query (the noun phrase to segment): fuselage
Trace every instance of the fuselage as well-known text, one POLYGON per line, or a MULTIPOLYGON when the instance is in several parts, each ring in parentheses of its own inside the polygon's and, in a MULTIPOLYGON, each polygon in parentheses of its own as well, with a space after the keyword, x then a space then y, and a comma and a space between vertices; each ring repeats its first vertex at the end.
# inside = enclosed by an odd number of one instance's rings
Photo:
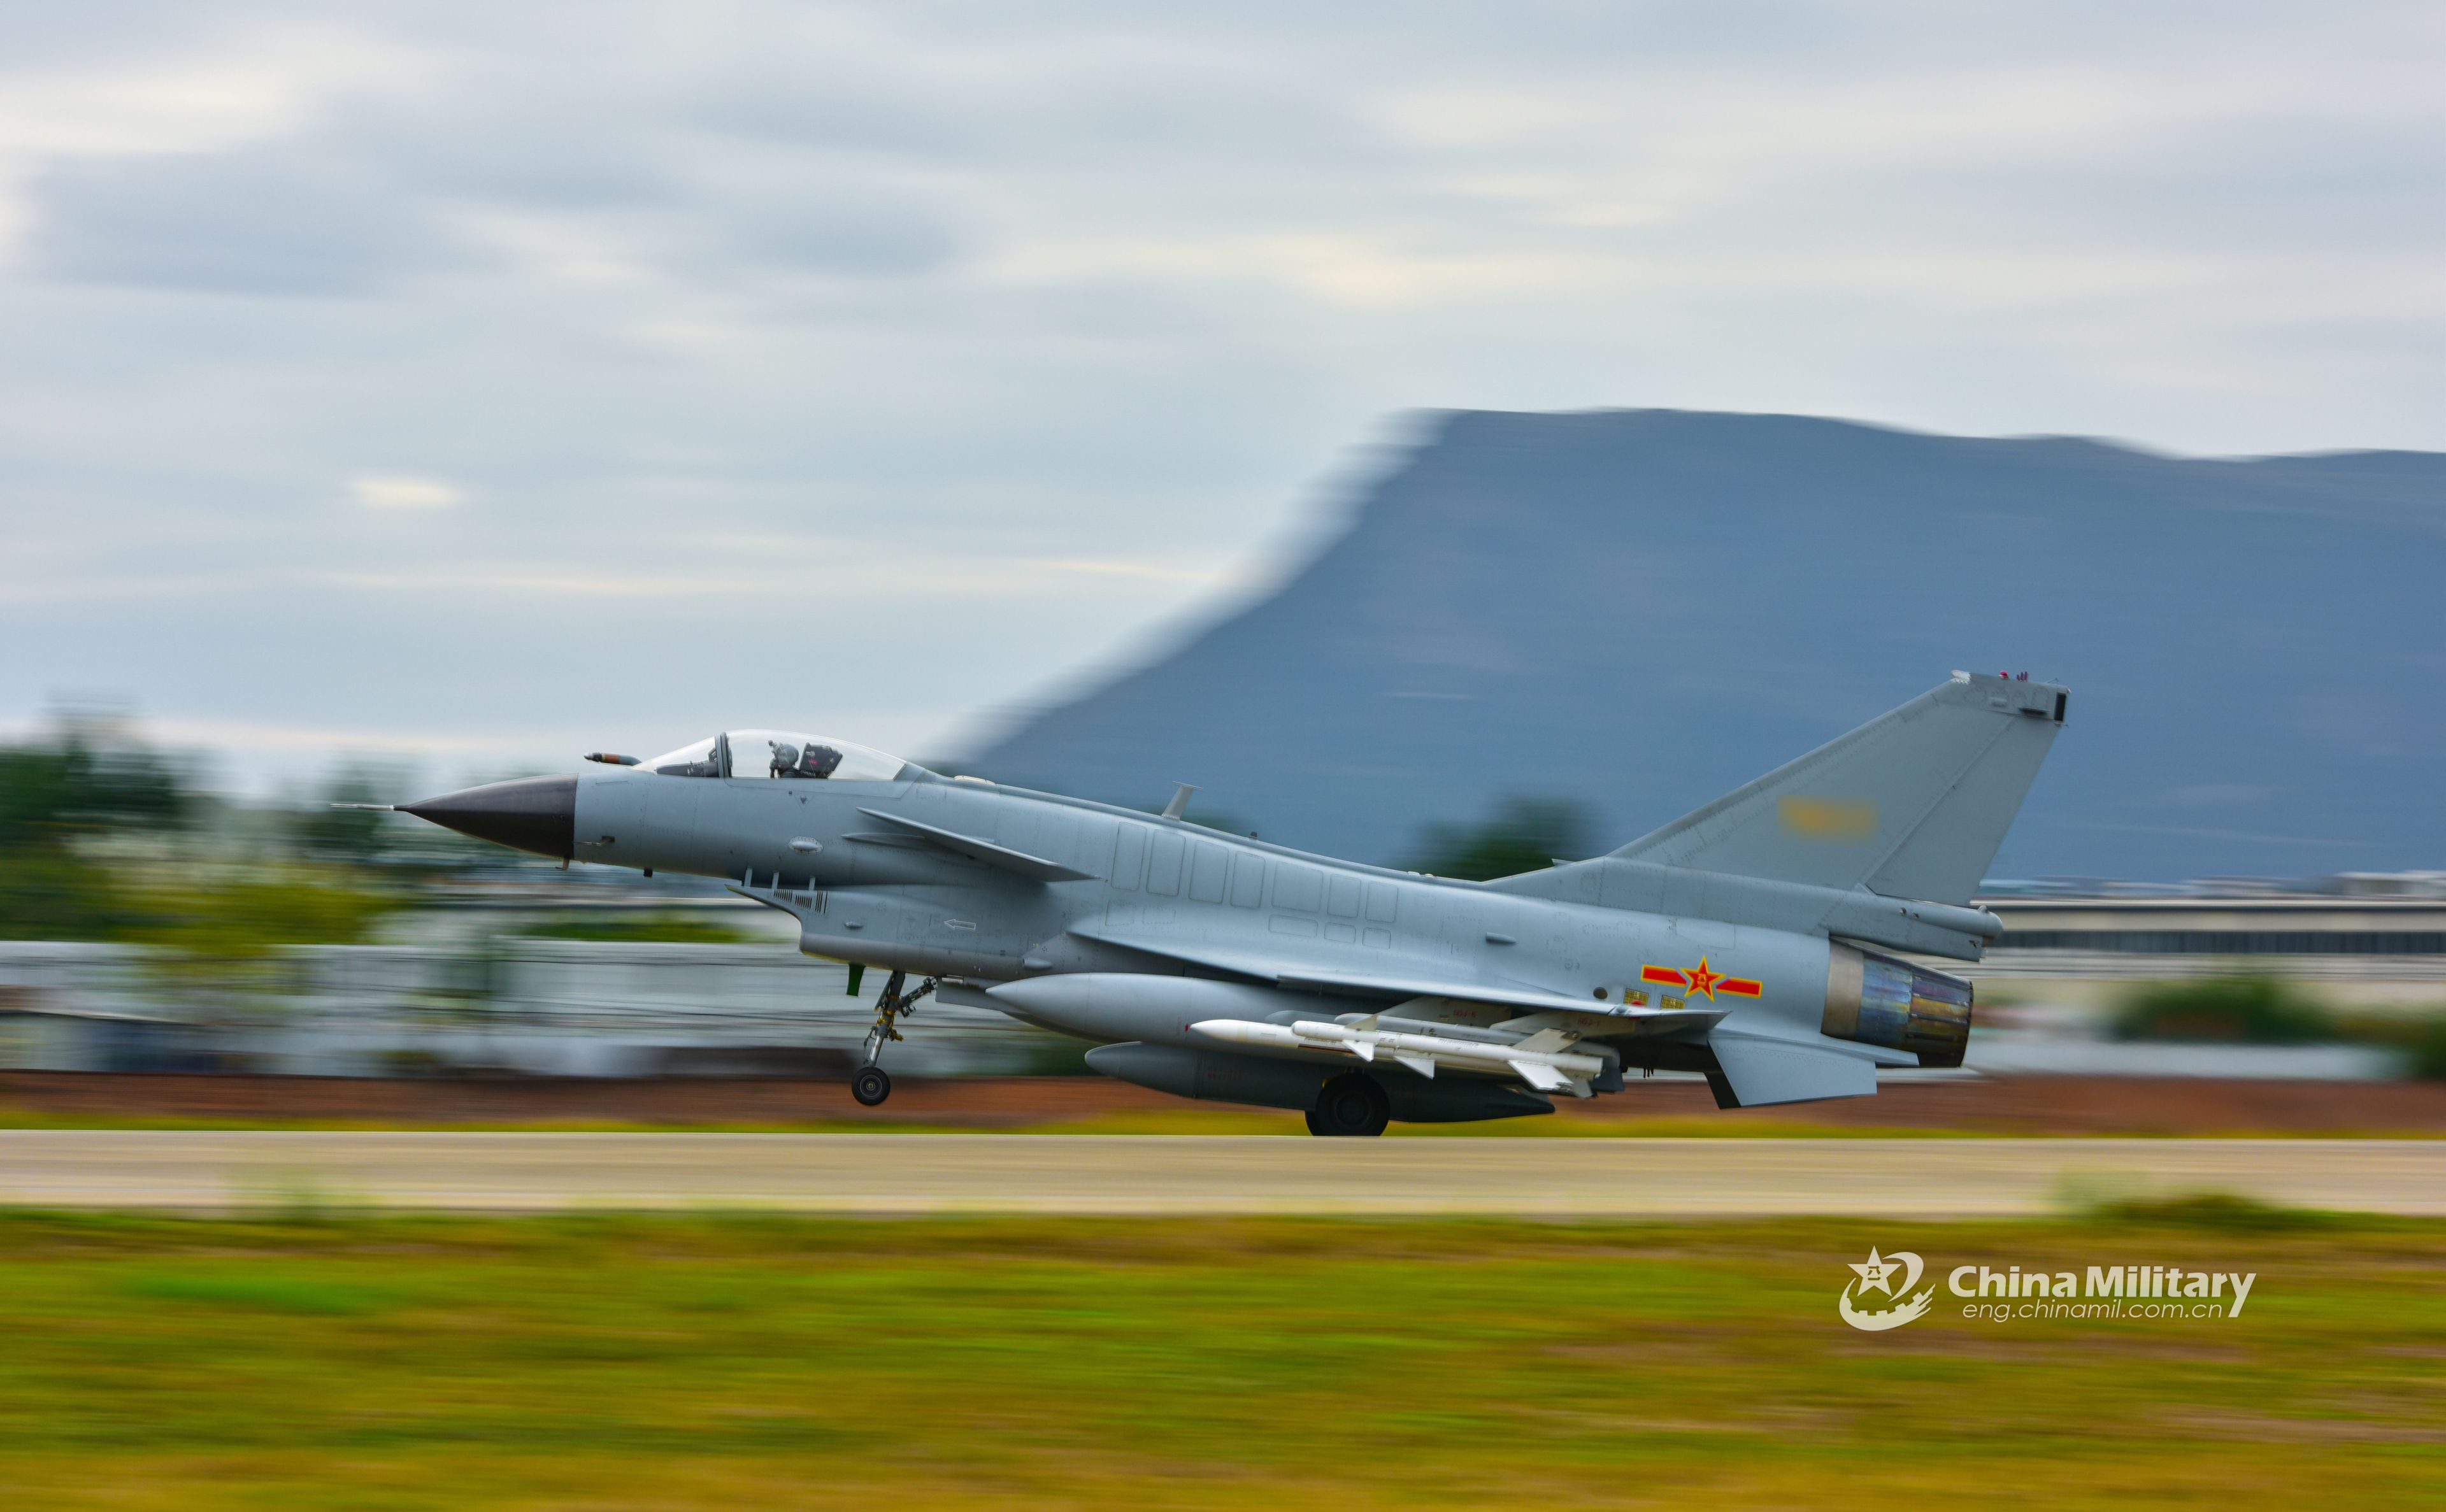
MULTIPOLYGON (((1463 882, 1345 862, 1094 802, 938 775, 912 765, 890 781, 681 775, 613 766, 576 778, 573 853, 585 862, 726 878, 799 916, 805 954, 984 984, 1086 972, 1232 978, 1243 961, 1295 975, 1440 982, 1604 1004, 1724 1009, 1728 1021, 1773 1021, 1815 1037, 1827 1005, 1831 947, 1825 936, 1515 895, 1463 882), (1045 881, 945 849, 928 831, 969 837, 1076 875, 1045 881)), ((1093 1037, 1195 1044, 1185 1024, 1122 1033, 1055 1021, 1047 1025, 1093 1037)), ((1682 1065, 1669 1036, 1632 1064, 1682 1065)), ((1488 1005, 1477 1017, 1486 1023, 1532 1011, 1488 1005)))

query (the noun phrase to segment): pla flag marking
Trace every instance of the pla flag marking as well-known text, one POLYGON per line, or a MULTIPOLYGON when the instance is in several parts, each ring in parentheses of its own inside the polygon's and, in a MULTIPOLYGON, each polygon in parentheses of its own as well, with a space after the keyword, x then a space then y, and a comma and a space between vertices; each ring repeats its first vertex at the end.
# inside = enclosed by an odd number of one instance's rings
POLYGON ((1719 992, 1740 997, 1757 998, 1762 995, 1762 983, 1757 980, 1725 976, 1711 969, 1707 958, 1703 957, 1696 967, 1684 969, 1645 964, 1640 979, 1646 982, 1686 988, 1686 995, 1701 995, 1713 1000, 1719 992))

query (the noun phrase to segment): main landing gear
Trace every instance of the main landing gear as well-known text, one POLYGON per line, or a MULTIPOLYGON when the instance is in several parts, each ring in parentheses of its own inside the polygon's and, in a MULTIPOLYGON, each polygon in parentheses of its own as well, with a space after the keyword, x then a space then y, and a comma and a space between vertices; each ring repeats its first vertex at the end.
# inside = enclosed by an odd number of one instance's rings
POLYGON ((852 1096, 862 1106, 877 1107, 887 1100, 891 1092, 891 1079, 878 1064, 884 1043, 904 1038, 896 1027, 897 1019, 913 1011, 917 1001, 934 991, 940 979, 928 977, 914 991, 903 992, 907 973, 896 970, 892 973, 876 1005, 876 1018, 864 1042, 861 1064, 851 1080, 852 1096))
POLYGON ((1306 1114, 1308 1128, 1313 1135, 1369 1137, 1383 1135, 1390 1120, 1389 1098, 1381 1084, 1364 1073, 1352 1071, 1325 1082, 1315 1105, 1306 1114))

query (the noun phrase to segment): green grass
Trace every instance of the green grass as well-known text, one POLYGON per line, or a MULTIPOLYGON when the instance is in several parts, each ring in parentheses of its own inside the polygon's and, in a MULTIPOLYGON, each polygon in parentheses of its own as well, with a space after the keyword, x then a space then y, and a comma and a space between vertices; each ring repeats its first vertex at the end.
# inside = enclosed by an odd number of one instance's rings
POLYGON ((0 1213, 0 1505, 36 1507, 1474 1507, 1495 1505, 1947 1506, 1961 1503, 2435 1506, 2446 1498, 2446 1223, 2295 1215, 2213 1200, 2035 1223, 1527 1224, 1479 1222, 1011 1220, 829 1221, 762 1216, 472 1218, 263 1216, 226 1220, 0 1213), (1933 1279, 1963 1260, 2067 1268, 2131 1260, 2260 1273, 2245 1316, 2229 1322, 1969 1322, 1952 1306, 1890 1335, 1855 1334, 1834 1316, 1836 1292, 1871 1244, 1924 1253, 1933 1279))
POLYGON ((538 922, 517 931, 521 937, 551 940, 628 943, 666 943, 709 944, 739 944, 758 943, 762 936, 728 923, 690 913, 666 912, 662 913, 608 913, 565 916, 538 922))

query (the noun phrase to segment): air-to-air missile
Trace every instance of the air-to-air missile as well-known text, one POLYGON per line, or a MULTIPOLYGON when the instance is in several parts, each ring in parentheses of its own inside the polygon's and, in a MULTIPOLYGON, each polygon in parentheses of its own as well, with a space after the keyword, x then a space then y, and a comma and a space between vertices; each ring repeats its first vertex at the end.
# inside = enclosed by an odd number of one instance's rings
POLYGON ((1423 1077, 1434 1077, 1438 1064, 1490 1074, 1512 1074, 1538 1092, 1565 1091, 1579 1098, 1593 1096, 1590 1082, 1607 1071, 1609 1058, 1568 1052, 1579 1036, 1552 1028, 1517 1038, 1491 1034, 1487 1042, 1460 1038, 1427 1021, 1393 1020, 1423 1032, 1374 1027, 1383 1020, 1369 1015, 1350 1024, 1300 1019, 1286 1025, 1230 1019, 1206 1020, 1191 1024, 1192 1031, 1224 1042, 1281 1051, 1306 1051, 1345 1055, 1372 1064, 1380 1051, 1396 1063, 1423 1077))
POLYGON ((2003 924, 1971 898, 2066 715, 2065 689, 2023 679, 1957 673, 1947 683, 1611 853, 1479 884, 1335 860, 1186 822, 1186 784, 1159 815, 936 773, 849 741, 776 730, 738 729, 649 760, 597 753, 583 773, 487 785, 401 807, 444 827, 566 860, 724 877, 733 891, 797 918, 802 953, 852 962, 851 992, 868 965, 891 972, 852 1092, 869 1105, 890 1094, 878 1058, 929 993, 1096 1042, 1087 1061, 1100 1072, 1184 1095, 1301 1110, 1319 1134, 1380 1133, 1389 1119, 1464 1120, 1552 1111, 1549 1092, 1582 1096, 1620 1090, 1626 1070, 1699 1073, 1725 1108, 1874 1092, 1878 1068, 1960 1065, 1972 1012, 1969 984, 1898 954, 1976 961, 2003 924))

